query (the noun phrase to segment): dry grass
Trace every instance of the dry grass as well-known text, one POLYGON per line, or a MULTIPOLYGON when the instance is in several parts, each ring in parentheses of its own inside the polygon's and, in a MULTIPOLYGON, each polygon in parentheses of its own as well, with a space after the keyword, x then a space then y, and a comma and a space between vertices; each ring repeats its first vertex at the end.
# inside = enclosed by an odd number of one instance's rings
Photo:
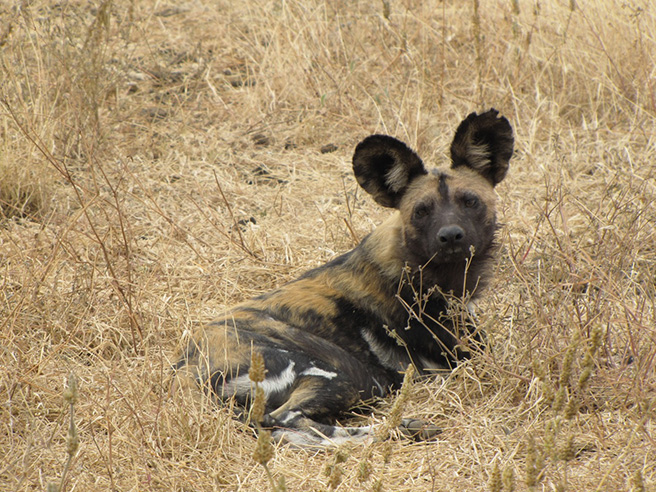
MULTIPOLYGON (((446 428, 437 443, 418 444, 396 441, 317 454, 281 447, 268 464, 276 481, 283 477, 289 490, 656 490, 656 62, 656 8, 652 2, 611 0, 566 2, 334 1, 99 2, 37 0, 0 4, 0 343, 0 450, 0 490, 31 490, 59 484, 62 490, 268 490, 267 472, 251 458, 256 440, 226 409, 198 408, 168 395, 164 382, 178 342, 196 324, 210 319, 226 305, 275 286, 353 246, 386 215, 356 186, 348 165, 355 142, 372 132, 388 132, 411 143, 428 162, 443 162, 456 123, 470 111, 495 106, 514 123, 517 145, 509 179, 499 187, 503 247, 493 285, 481 302, 481 319, 495 348, 447 377, 415 385, 404 414, 429 419, 446 428), (70 372, 77 377, 79 393, 74 406, 63 397, 70 372), (72 414, 80 444, 76 451, 68 436, 72 414)), ((386 401, 370 419, 381 421, 392 402, 386 401)))

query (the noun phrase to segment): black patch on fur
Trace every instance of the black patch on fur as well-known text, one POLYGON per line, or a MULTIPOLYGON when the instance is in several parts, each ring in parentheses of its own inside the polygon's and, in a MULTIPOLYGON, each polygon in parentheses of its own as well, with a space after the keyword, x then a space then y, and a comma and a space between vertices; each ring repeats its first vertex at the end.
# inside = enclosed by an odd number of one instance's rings
POLYGON ((358 144, 355 150, 353 158, 353 170, 359 184, 380 204, 386 207, 397 207, 409 184, 416 177, 427 173, 421 160, 415 152, 402 142, 392 137, 385 135, 371 135, 358 144))
POLYGON ((449 189, 447 181, 447 176, 443 173, 438 174, 439 179, 438 192, 442 200, 448 200, 448 197, 449 189))
POLYGON ((466 166, 478 172, 491 182, 493 186, 499 183, 506 175, 508 168, 508 164, 513 152, 513 135, 511 126, 505 117, 498 117, 498 111, 493 109, 479 115, 472 113, 460 124, 455 134, 451 147, 452 168, 466 166))

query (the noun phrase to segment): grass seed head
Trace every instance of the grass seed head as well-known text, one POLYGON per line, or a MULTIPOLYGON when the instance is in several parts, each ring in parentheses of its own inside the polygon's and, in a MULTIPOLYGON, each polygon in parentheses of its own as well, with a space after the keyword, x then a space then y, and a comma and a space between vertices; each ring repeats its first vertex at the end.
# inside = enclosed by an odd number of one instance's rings
POLYGON ((266 372, 264 359, 261 353, 256 350, 252 350, 251 355, 251 364, 249 370, 249 377, 252 382, 256 383, 260 383, 264 381, 266 372))
POLYGON ((343 472, 342 468, 338 465, 333 465, 330 470, 328 483, 330 489, 335 489, 341 484, 343 476, 343 472))
POLYGON ((407 404, 407 402, 411 394, 414 374, 414 366, 410 363, 405 372, 401 388, 391 408, 387 424, 389 429, 398 428, 401 424, 404 410, 407 404))
POLYGON ((255 388, 253 402, 251 407, 250 418, 252 422, 261 423, 263 419, 265 411, 266 405, 266 396, 264 390, 260 385, 256 383, 255 388))
POLYGON ((558 450, 557 458, 562 461, 566 462, 572 460, 575 456, 576 452, 575 447, 575 443, 573 434, 568 434, 565 439, 561 444, 558 450))
POLYGON ((571 341, 567 349, 564 357, 559 380, 561 387, 568 386, 572 371, 572 366, 575 356, 577 350, 577 346, 575 341, 571 341))
POLYGON ((594 355, 597 351, 601 345, 603 340, 604 330, 600 324, 596 324, 592 330, 591 334, 590 343, 590 352, 594 355))
POLYGON ((630 492, 645 492, 646 488, 644 482, 642 471, 638 469, 632 475, 630 479, 630 492))
POLYGON ((579 377, 578 384, 579 390, 584 391, 592 374, 593 368, 588 366, 583 368, 579 377))
POLYGON ((70 456, 74 456, 77 451, 79 447, 79 437, 78 432, 76 426, 72 420, 70 427, 69 428, 67 442, 67 454, 70 456))
POLYGON ((571 395, 566 405, 563 413, 563 417, 568 420, 572 419, 578 414, 579 406, 579 402, 576 395, 571 395))
POLYGON ((254 461, 264 467, 274 456, 274 449, 271 440, 271 432, 267 430, 259 430, 255 449, 252 456, 254 461))
POLYGON ((73 373, 70 373, 68 377, 67 387, 65 389, 63 393, 63 397, 66 403, 70 405, 74 405, 77 401, 78 397, 78 392, 77 379, 73 373))
POLYGON ((359 462, 358 467, 358 481, 362 482, 366 481, 370 477, 372 472, 372 468, 369 459, 365 457, 359 462))
POLYGON ((568 392, 566 386, 560 386, 556 392, 552 405, 552 409, 554 413, 558 414, 563 408, 566 401, 568 392))
POLYGON ((503 469, 502 478, 504 492, 514 492, 515 488, 515 477, 513 468, 510 465, 503 469))
POLYGON ((501 473, 497 460, 493 464, 488 483, 488 490, 491 492, 502 492, 502 488, 503 486, 501 473))
POLYGON ((537 485, 542 478, 542 472, 544 464, 543 456, 537 447, 533 437, 529 435, 527 446, 525 477, 525 482, 528 487, 533 487, 537 485))
POLYGON ((273 492, 287 492, 287 488, 285 479, 284 475, 280 477, 278 481, 274 486, 273 488, 273 492))

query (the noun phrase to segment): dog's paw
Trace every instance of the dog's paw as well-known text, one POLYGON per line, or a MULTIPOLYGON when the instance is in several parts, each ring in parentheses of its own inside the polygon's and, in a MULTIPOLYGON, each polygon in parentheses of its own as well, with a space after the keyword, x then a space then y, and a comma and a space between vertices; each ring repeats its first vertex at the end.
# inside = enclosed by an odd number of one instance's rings
POLYGON ((417 441, 430 441, 435 439, 442 431, 440 427, 425 421, 417 419, 404 418, 399 426, 399 430, 404 437, 417 441))

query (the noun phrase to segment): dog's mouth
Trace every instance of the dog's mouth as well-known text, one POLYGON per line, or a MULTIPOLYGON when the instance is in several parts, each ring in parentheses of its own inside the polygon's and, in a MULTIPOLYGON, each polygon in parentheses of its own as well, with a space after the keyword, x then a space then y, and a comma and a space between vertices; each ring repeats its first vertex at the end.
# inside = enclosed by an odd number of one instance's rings
POLYGON ((468 245, 449 245, 438 248, 433 257, 431 263, 439 264, 459 262, 469 260, 473 255, 473 249, 471 245, 467 244, 468 245))
POLYGON ((460 246, 456 247, 446 247, 442 249, 442 255, 449 257, 450 256, 464 256, 465 252, 464 248, 460 246))

